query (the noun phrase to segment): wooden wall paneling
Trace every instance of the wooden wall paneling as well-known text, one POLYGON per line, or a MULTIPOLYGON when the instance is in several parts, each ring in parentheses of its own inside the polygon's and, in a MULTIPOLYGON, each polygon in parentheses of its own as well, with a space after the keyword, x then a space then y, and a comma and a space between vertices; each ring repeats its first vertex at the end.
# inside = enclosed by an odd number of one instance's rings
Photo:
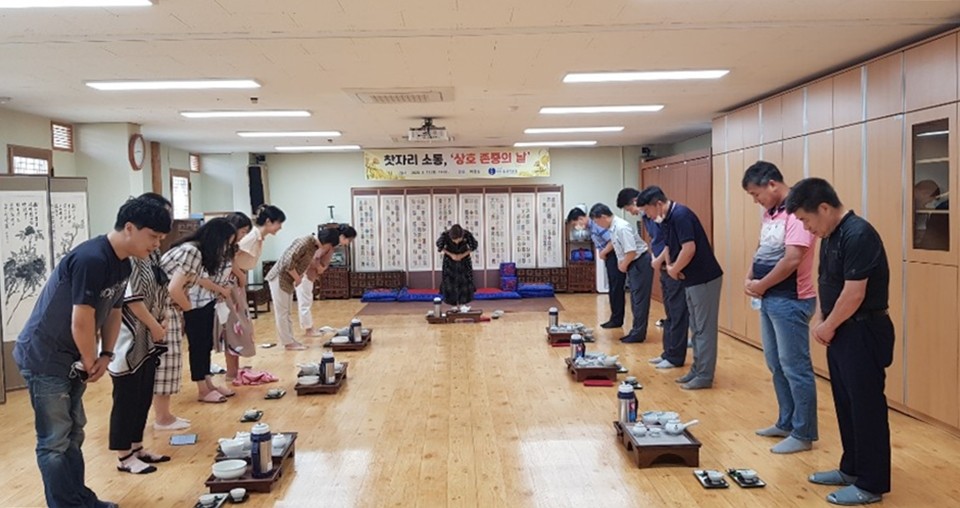
POLYGON ((862 78, 864 72, 862 67, 855 67, 834 77, 833 82, 833 127, 839 127, 849 125, 863 121, 864 109, 862 78))
POLYGON ((817 132, 833 128, 833 78, 827 78, 807 86, 806 113, 807 123, 805 133, 817 132))
POLYGON ((726 133, 726 147, 727 151, 737 150, 743 148, 743 128, 744 116, 742 110, 728 114, 727 118, 726 133))
POLYGON ((955 427, 960 423, 958 380, 958 342, 957 297, 958 293, 957 268, 939 265, 909 262, 906 269, 907 294, 924 296, 908 301, 906 325, 906 406, 955 427))
POLYGON ((708 235, 712 238, 713 211, 712 196, 712 174, 710 157, 692 161, 685 165, 686 179, 685 203, 696 213, 708 235))
POLYGON ((782 163, 779 167, 787 183, 791 185, 804 178, 804 150, 805 142, 804 138, 793 138, 782 141, 782 163))
MULTIPOLYGON (((744 276, 739 279, 728 279, 729 282, 746 302, 746 312, 745 337, 748 342, 762 348, 762 342, 759 311, 753 310, 749 304, 750 300, 743 292, 743 284, 752 266, 753 257, 759 242, 759 236, 763 211, 761 206, 754 202, 752 197, 742 189, 740 178, 738 178, 735 185, 731 185, 731 193, 736 189, 741 196, 743 207, 743 233, 741 237, 744 248, 744 254, 741 263, 744 276)), ((760 158, 758 148, 744 150, 744 169, 760 158)))
MULTIPOLYGON (((944 119, 948 119, 949 131, 948 162, 949 166, 949 196, 956 196, 958 192, 958 151, 960 145, 958 141, 957 114, 957 103, 906 114, 906 133, 908 150, 906 154, 907 184, 911 190, 914 183, 914 159, 929 160, 930 155, 924 152, 922 146, 914 146, 912 131, 914 125, 944 119), (919 150, 914 153, 914 147, 919 150)), ((949 251, 914 249, 913 207, 914 203, 910 191, 906 207, 910 212, 907 217, 907 260, 957 266, 959 248, 957 223, 958 217, 956 206, 951 206, 949 212, 950 239, 949 237, 949 251)), ((920 170, 936 165, 936 163, 920 164, 920 170)), ((956 198, 950 198, 951 203, 956 198)), ((930 146, 927 140, 926 147, 930 146)), ((933 138, 923 138, 929 140, 933 138)))
POLYGON ((834 131, 834 143, 833 184, 842 202, 849 208, 862 215, 864 210, 863 199, 863 175, 862 166, 863 158, 862 154, 864 145, 862 124, 839 128, 834 131))
POLYGON ((725 126, 726 122, 726 115, 713 119, 712 126, 712 149, 714 153, 722 153, 726 151, 726 130, 725 126))
POLYGON ((728 179, 729 183, 727 189, 729 206, 730 256, 727 263, 723 268, 725 273, 725 279, 731 283, 723 285, 730 288, 731 316, 731 331, 741 337, 746 337, 746 321, 748 312, 751 312, 748 301, 741 289, 746 274, 742 260, 747 256, 749 249, 742 240, 744 236, 744 194, 740 188, 739 183, 743 171, 744 151, 737 151, 728 154, 728 179))
POLYGON ((866 151, 867 201, 866 208, 868 221, 876 228, 884 243, 890 270, 889 301, 890 316, 894 326, 896 338, 893 364, 887 370, 886 394, 889 400, 904 404, 904 398, 903 272, 903 227, 904 213, 903 186, 898 184, 903 179, 903 115, 867 122, 866 151))
POLYGON ((150 153, 151 155, 150 164, 152 191, 158 194, 163 194, 162 183, 162 169, 160 143, 158 142, 150 142, 150 153))
POLYGON ((955 33, 927 42, 904 52, 905 84, 905 100, 907 112, 956 101, 958 97, 958 63, 957 34, 955 33))
POLYGON ((761 103, 761 126, 762 142, 767 143, 779 141, 783 139, 782 113, 782 96, 777 96, 761 103))
POLYGON ((783 141, 778 141, 778 142, 766 144, 761 147, 762 151, 760 158, 775 165, 783 171, 782 165, 783 163, 783 141))
MULTIPOLYGON (((713 215, 718 218, 713 225, 713 243, 714 253, 721 267, 726 268, 729 264, 730 226, 727 210, 726 161, 726 155, 714 155, 712 164, 713 182, 712 189, 713 215)), ((718 323, 720 328, 726 330, 732 330, 732 321, 730 295, 730 283, 724 283, 722 289, 718 323)))
MULTIPOLYGON (((823 178, 833 183, 833 131, 827 131, 807 136, 808 142, 807 154, 810 177, 818 177, 823 178)), ((811 339, 811 357, 815 370, 822 375, 827 376, 828 370, 826 358, 826 349, 811 339)), ((818 256, 814 261, 814 274, 818 269, 818 256)))
POLYGON ((866 90, 866 119, 874 119, 903 112, 903 52, 898 52, 870 63, 866 65, 867 74, 866 79, 867 83, 866 90))
POLYGON ((804 132, 804 89, 797 89, 782 96, 781 121, 783 137, 785 139, 802 135, 804 132))
POLYGON ((759 108, 759 104, 754 104, 741 110, 741 112, 742 146, 745 148, 756 146, 761 143, 761 133, 759 108))
MULTIPOLYGON (((660 186, 660 169, 656 167, 649 167, 651 168, 646 168, 642 171, 641 190, 652 185, 660 186)), ((651 294, 653 299, 662 302, 662 293, 659 281, 659 273, 654 271, 654 277, 651 294)), ((651 239, 649 236, 645 234, 644 237, 649 243, 651 239)))
POLYGON ((669 198, 685 204, 688 203, 686 192, 686 185, 687 177, 686 172, 682 169, 682 165, 672 165, 662 169, 660 174, 663 189, 665 193, 669 198))

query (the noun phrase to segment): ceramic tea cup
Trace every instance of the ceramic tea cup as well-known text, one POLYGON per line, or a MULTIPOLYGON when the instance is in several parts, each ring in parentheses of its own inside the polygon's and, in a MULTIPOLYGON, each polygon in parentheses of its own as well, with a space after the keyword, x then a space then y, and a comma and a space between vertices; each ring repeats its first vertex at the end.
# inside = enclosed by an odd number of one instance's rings
POLYGON ((272 448, 277 451, 281 451, 288 443, 288 436, 281 434, 274 434, 272 437, 272 448))
POLYGON ((635 376, 628 376, 625 378, 625 382, 629 384, 633 385, 637 384, 638 380, 635 376))
POLYGON ((246 488, 234 488, 229 491, 231 498, 236 502, 241 502, 246 495, 246 488))
POLYGON ((653 428, 648 430, 648 433, 649 437, 655 437, 653 438, 660 437, 662 434, 662 430, 658 428, 653 428))
POLYGON ((267 395, 274 397, 278 396, 282 393, 282 389, 278 388, 271 388, 267 390, 267 395))
POLYGON ((250 419, 258 417, 259 411, 255 409, 249 409, 243 412, 243 414, 245 418, 250 419))
POLYGON ((213 494, 207 494, 199 496, 198 501, 201 506, 206 507, 214 507, 218 499, 217 495, 213 494))
POLYGON ((722 472, 710 470, 712 471, 707 471, 707 475, 708 479, 711 483, 718 483, 723 480, 723 476, 722 472))
POLYGON ((658 423, 664 425, 673 420, 679 420, 679 414, 675 412, 665 411, 667 412, 661 412, 658 416, 658 423))
POLYGON ((296 365, 300 368, 301 376, 319 375, 319 365, 316 363, 305 363, 296 365))
POLYGON ((659 423, 659 418, 662 412, 658 411, 646 411, 641 415, 641 419, 643 423, 650 425, 659 423))
POLYGON ((235 439, 220 439, 219 442, 221 450, 226 457, 233 458, 239 457, 243 454, 245 441, 241 439, 233 438, 235 439))
POLYGON ((630 430, 633 435, 639 437, 647 436, 648 430, 646 427, 641 424, 636 424, 630 430))

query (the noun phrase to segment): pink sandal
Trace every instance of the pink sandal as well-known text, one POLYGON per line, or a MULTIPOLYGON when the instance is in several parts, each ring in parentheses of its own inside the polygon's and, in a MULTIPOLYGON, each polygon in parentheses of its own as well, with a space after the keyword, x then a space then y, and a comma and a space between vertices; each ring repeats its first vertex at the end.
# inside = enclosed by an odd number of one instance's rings
POLYGON ((216 390, 212 390, 206 394, 198 399, 199 402, 210 403, 223 403, 227 401, 227 398, 217 391, 216 390))

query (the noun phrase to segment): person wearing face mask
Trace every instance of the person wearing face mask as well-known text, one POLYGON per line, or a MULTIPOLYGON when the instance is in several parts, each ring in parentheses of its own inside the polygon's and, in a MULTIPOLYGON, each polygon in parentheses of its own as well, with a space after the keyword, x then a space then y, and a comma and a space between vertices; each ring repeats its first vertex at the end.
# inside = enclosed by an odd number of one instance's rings
POLYGON ((719 307, 723 272, 714 255, 706 233, 695 213, 684 205, 670 201, 659 186, 650 186, 643 190, 637 198, 637 206, 664 229, 666 241, 664 251, 652 262, 655 270, 666 262, 668 276, 680 282, 684 289, 689 316, 694 357, 690 372, 676 380, 686 390, 712 388, 716 368, 717 354, 719 307))
MULTIPOLYGON (((647 360, 658 369, 671 369, 683 366, 686 359, 689 319, 684 290, 680 282, 670 277, 666 272, 666 265, 661 262, 658 268, 663 307, 667 317, 661 321, 663 332, 663 350, 661 355, 647 360)), ((660 257, 666 245, 666 238, 660 223, 643 213, 637 202, 640 191, 633 188, 624 188, 617 196, 617 206, 631 214, 641 216, 643 225, 651 239, 651 249, 654 260, 660 257)))

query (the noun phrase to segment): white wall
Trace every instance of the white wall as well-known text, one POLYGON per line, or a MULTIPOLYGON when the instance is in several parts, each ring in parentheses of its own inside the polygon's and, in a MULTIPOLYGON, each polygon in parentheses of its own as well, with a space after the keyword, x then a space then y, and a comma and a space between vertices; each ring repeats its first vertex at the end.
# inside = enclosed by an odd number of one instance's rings
POLYGON ((640 147, 603 147, 582 149, 551 149, 551 174, 549 178, 522 179, 367 182, 364 177, 363 157, 361 153, 319 154, 269 154, 267 158, 269 190, 269 203, 281 208, 287 217, 283 230, 273 239, 265 241, 263 260, 277 259, 285 248, 297 237, 315 232, 317 225, 330 221, 328 205, 335 205, 335 220, 339 222, 352 222, 351 188, 370 187, 395 187, 448 185, 453 186, 482 186, 541 184, 563 185, 564 189, 564 210, 584 202, 589 206, 597 202, 604 202, 614 208, 616 195, 623 186, 638 186, 640 147))
POLYGON ((131 169, 128 157, 127 147, 130 136, 139 130, 136 125, 124 123, 112 123, 108 124, 85 124, 75 126, 76 146, 76 176, 87 178, 91 236, 105 233, 113 227, 119 207, 129 197, 143 192, 143 175, 131 169))
POLYGON ((249 154, 245 153, 234 153, 232 154, 220 154, 202 155, 201 160, 201 190, 195 194, 200 196, 200 208, 195 211, 204 212, 227 211, 241 211, 250 215, 250 208, 247 170, 249 154))
MULTIPOLYGON (((0 174, 5 174, 9 172, 7 157, 7 148, 8 144, 44 149, 51 149, 51 119, 24 113, 8 109, 0 108, 0 147, 3 151, 0 155, 0 174)), ((53 157, 54 175, 65 177, 76 176, 75 157, 74 153, 54 150, 53 157)))

